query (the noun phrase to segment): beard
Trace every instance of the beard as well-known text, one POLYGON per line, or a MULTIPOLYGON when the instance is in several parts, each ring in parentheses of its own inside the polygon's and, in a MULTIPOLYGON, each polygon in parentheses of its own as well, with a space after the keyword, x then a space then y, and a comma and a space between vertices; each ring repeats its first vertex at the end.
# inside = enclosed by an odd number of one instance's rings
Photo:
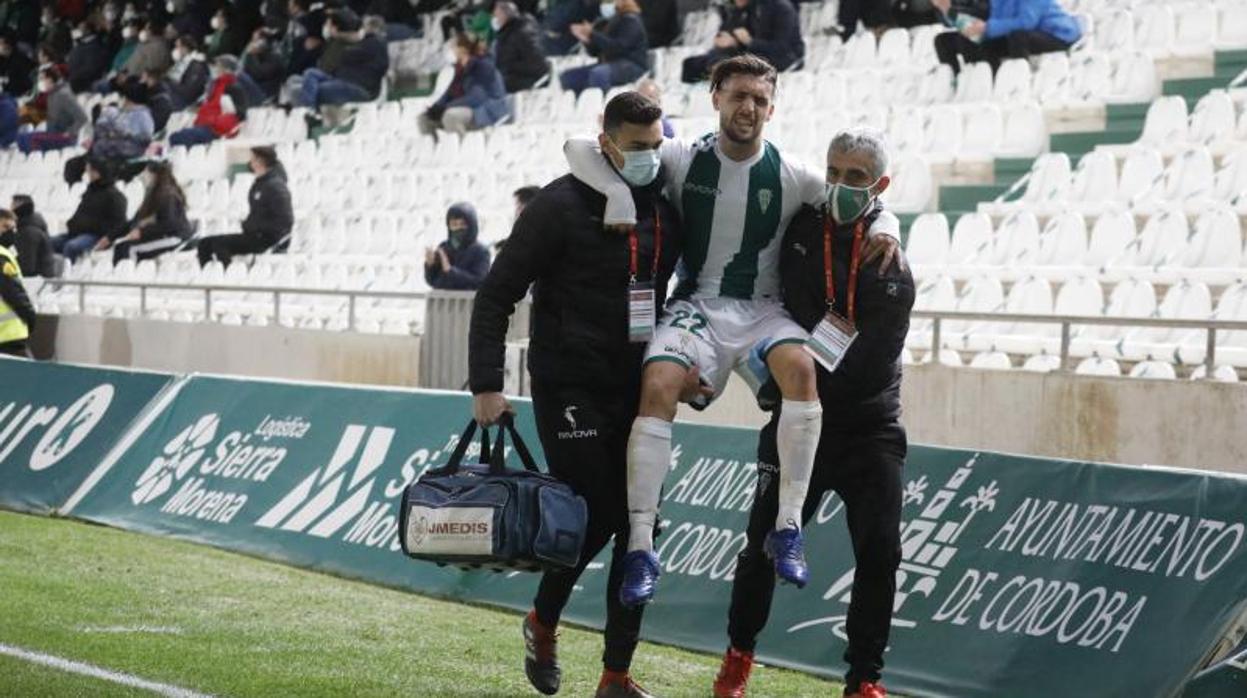
POLYGON ((734 119, 720 125, 720 131, 726 138, 734 143, 742 145, 754 143, 761 137, 761 130, 760 123, 756 122, 752 127, 745 127, 734 125, 734 119))

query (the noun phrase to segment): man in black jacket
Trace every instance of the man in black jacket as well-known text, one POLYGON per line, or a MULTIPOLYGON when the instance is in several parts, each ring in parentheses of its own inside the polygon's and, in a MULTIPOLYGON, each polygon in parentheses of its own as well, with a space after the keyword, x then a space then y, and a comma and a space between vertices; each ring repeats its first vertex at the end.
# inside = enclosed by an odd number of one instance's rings
POLYGON ((496 32, 494 52, 496 66, 502 75, 507 93, 513 93, 528 89, 549 72, 549 66, 539 40, 537 23, 532 18, 521 13, 513 1, 503 0, 494 6, 491 24, 496 32))
POLYGON ((272 146, 259 146, 251 149, 250 167, 256 178, 249 191, 248 198, 250 207, 248 215, 243 221, 241 234, 220 235, 205 238, 198 244, 198 258, 202 266, 215 257, 228 267, 234 255, 260 253, 279 244, 291 233, 294 221, 291 197, 286 181, 286 174, 272 146))
POLYGON ((362 22, 354 12, 348 9, 331 12, 326 23, 330 28, 330 35, 346 43, 338 64, 331 74, 317 68, 310 69, 304 72, 298 105, 310 108, 373 100, 379 96, 382 82, 389 67, 388 50, 383 40, 374 35, 362 33, 362 22))
POLYGON ((12 197, 11 207, 17 217, 16 236, 14 247, 24 276, 33 276, 52 277, 57 276, 56 263, 46 222, 42 215, 36 212, 32 197, 24 194, 17 194, 12 197))
MULTIPOLYGON (((782 243, 781 268, 785 309, 818 340, 830 311, 847 322, 844 337, 855 336, 831 372, 820 358, 817 375, 818 391, 823 407, 823 425, 812 479, 801 516, 807 523, 829 489, 843 499, 856 562, 847 626, 848 641, 845 698, 883 698, 886 694, 879 681, 890 628, 900 547, 901 472, 907 451, 906 433, 900 421, 901 354, 915 297, 914 281, 902 259, 886 268, 861 253, 862 235, 879 209, 876 197, 888 187, 886 146, 878 132, 862 129, 841 132, 832 140, 828 160, 829 205, 821 209, 805 208, 791 221, 782 243), (829 253, 832 263, 830 290, 824 262, 829 253)), ((767 623, 775 582, 772 566, 763 554, 762 541, 772 526, 778 505, 776 429, 779 409, 759 436, 758 484, 748 526, 746 546, 738 557, 728 625, 730 644, 714 687, 716 698, 743 698, 757 636, 767 623)), ((777 403, 773 381, 759 390, 759 403, 777 403)))
POLYGON ((117 188, 108 163, 92 155, 86 158, 87 187, 74 214, 66 223, 66 233, 52 238, 53 250, 73 262, 82 254, 92 251, 101 238, 113 238, 123 233, 127 218, 127 201, 125 195, 117 188))
POLYGON ((682 80, 689 83, 703 81, 715 64, 724 59, 744 53, 751 53, 764 59, 782 73, 804 58, 805 48, 801 34, 798 12, 790 0, 734 0, 735 9, 744 14, 745 26, 735 26, 731 23, 725 23, 724 28, 714 39, 714 49, 707 53, 685 59, 682 68, 682 80))
POLYGON ((510 406, 502 394, 506 330, 515 305, 534 286, 529 358, 535 418, 551 471, 586 499, 589 515, 585 542, 577 568, 543 574, 534 604, 523 625, 527 653, 525 669, 532 686, 546 695, 558 692, 561 674, 557 661, 555 632, 562 610, 584 568, 614 536, 615 542, 607 586, 604 669, 597 697, 648 696, 627 675, 637 641, 643 609, 623 607, 618 595, 629 528, 626 506, 626 445, 639 400, 642 357, 680 248, 681 233, 674 208, 661 197, 657 149, 662 140, 659 107, 636 92, 624 92, 606 105, 600 142, 613 167, 630 186, 640 223, 625 236, 603 230, 605 198, 569 174, 548 185, 524 210, 476 298, 470 329, 470 385, 475 397, 475 418, 482 424, 494 423, 510 406))
POLYGON ((648 68, 648 40, 637 0, 617 0, 613 3, 601 4, 602 19, 594 25, 587 21, 569 26, 569 31, 582 43, 589 54, 598 58, 597 64, 568 69, 559 76, 564 89, 573 91, 578 95, 587 88, 596 87, 606 94, 612 86, 630 83, 641 77, 648 68))

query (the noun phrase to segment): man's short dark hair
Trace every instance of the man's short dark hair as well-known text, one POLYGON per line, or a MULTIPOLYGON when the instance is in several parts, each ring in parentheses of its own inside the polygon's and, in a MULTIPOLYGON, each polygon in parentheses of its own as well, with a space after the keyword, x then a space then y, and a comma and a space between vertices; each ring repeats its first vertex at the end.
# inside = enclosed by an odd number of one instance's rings
POLYGON ((16 221, 17 217, 12 211, 8 209, 0 208, 0 219, 12 221, 16 221))
POLYGON ((777 83, 777 71, 771 64, 764 59, 752 54, 743 54, 719 62, 712 68, 710 77, 711 91, 717 91, 730 78, 736 75, 745 75, 763 78, 775 87, 777 83))
POLYGON ((333 10, 328 13, 328 21, 332 21, 335 27, 338 31, 347 33, 359 31, 362 25, 360 17, 352 10, 348 8, 341 8, 343 9, 333 10))
POLYGON ((275 149, 271 146, 257 146, 251 148, 251 152, 264 163, 265 167, 269 169, 276 167, 279 161, 275 149))
POLYGON ((527 206, 541 191, 540 187, 532 185, 527 185, 514 190, 513 195, 522 206, 527 206))
POLYGON ((14 194, 11 198, 14 205, 14 209, 19 209, 29 204, 31 213, 34 209, 34 202, 32 197, 27 194, 14 194))
POLYGON ((624 123, 640 125, 649 125, 662 118, 662 109, 653 101, 636 91, 627 91, 617 95, 608 102, 605 108, 603 118, 603 129, 609 132, 617 131, 624 123))

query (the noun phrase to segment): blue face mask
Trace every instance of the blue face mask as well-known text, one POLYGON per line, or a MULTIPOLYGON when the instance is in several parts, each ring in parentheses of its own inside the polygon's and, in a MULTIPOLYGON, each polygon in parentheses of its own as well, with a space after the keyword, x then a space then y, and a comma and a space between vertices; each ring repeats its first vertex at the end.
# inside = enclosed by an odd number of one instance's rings
POLYGON ((659 171, 661 163, 657 148, 637 151, 625 151, 621 150, 624 160, 624 165, 619 171, 622 178, 634 187, 645 187, 654 181, 659 171))
POLYGON ((614 3, 602 3, 600 6, 600 13, 603 19, 610 20, 616 13, 616 9, 614 3))

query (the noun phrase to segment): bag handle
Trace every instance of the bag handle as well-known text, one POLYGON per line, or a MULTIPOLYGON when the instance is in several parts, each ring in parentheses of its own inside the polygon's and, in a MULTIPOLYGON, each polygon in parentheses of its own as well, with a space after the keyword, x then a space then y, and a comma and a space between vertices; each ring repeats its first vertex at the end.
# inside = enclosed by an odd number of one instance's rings
MULTIPOLYGON (((446 466, 441 469, 445 474, 453 474, 458 471, 468 447, 472 440, 478 425, 475 419, 471 419, 461 436, 446 466)), ((492 462, 488 427, 481 427, 481 462, 492 462)), ((502 435, 502 430, 499 428, 499 439, 502 435)))
MULTIPOLYGON (((506 471, 504 442, 506 433, 510 434, 512 444, 519 456, 526 470, 536 473, 541 473, 531 454, 514 425, 514 419, 511 413, 505 411, 498 421, 499 427, 493 449, 492 457, 488 459, 491 474, 501 474, 506 471)), ((486 461, 488 457, 482 456, 482 462, 486 461)))

